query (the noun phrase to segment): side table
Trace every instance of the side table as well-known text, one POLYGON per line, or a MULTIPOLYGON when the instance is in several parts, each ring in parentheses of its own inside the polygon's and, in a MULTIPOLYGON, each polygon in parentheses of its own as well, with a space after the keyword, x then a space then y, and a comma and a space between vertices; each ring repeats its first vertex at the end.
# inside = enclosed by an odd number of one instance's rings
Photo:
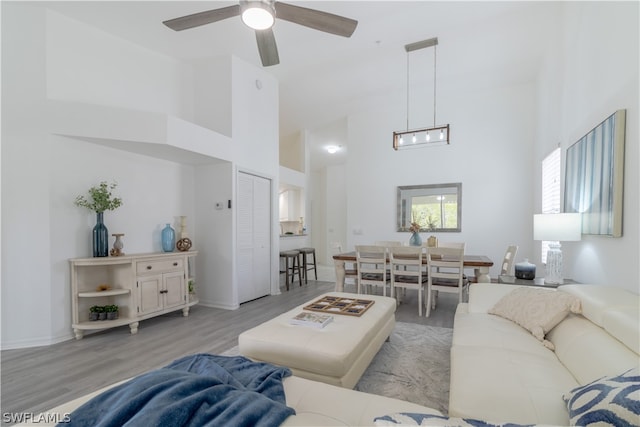
MULTIPOLYGON (((533 280, 521 279, 517 278, 514 276, 504 276, 500 275, 498 278, 498 283, 517 285, 525 286, 529 286, 551 288, 556 288, 562 284, 550 283, 546 283, 543 277, 537 277, 533 280)), ((565 279, 563 284, 575 284, 580 283, 571 279, 565 279)))

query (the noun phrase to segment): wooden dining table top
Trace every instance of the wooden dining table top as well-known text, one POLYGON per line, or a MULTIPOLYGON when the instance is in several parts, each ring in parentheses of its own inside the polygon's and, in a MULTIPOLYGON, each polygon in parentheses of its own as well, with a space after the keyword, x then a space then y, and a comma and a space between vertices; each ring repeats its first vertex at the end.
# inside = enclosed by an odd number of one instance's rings
MULTIPOLYGON (((464 254, 464 267, 490 267, 494 265, 493 261, 488 257, 484 255, 470 255, 464 254)), ((347 252, 333 255, 334 260, 356 262, 356 251, 351 251, 347 252)), ((423 258, 423 263, 427 263, 426 257, 423 258)))

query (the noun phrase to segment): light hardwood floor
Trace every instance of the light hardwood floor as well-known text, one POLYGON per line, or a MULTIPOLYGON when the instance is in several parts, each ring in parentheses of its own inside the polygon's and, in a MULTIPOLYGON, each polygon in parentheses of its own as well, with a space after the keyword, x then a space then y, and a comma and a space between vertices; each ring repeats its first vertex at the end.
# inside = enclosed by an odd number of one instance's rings
MULTIPOLYGON (((183 317, 180 311, 142 321, 137 335, 130 335, 128 326, 88 335, 84 339, 68 341, 45 347, 1 351, 1 403, 3 413, 31 412, 38 413, 113 383, 165 365, 179 357, 200 352, 219 353, 237 345, 237 338, 240 333, 295 307, 323 293, 334 290, 334 283, 309 281, 308 285, 292 286, 290 291, 283 290, 281 295, 264 297, 241 305, 239 309, 231 311, 201 306, 193 306, 189 317, 183 317)), ((442 327, 452 327, 457 298, 452 294, 441 294, 437 308, 428 319, 418 316, 416 292, 408 292, 396 311, 396 321, 409 322, 442 327)))

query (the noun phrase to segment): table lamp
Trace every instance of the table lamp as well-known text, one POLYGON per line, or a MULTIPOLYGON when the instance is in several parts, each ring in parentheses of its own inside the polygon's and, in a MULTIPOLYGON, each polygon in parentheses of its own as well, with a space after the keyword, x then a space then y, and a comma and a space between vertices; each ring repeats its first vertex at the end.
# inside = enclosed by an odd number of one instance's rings
POLYGON ((538 214, 534 215, 534 240, 549 241, 549 249, 547 253, 545 282, 551 284, 563 284, 563 257, 561 249, 560 241, 577 241, 581 240, 581 213, 557 213, 555 214, 538 214))

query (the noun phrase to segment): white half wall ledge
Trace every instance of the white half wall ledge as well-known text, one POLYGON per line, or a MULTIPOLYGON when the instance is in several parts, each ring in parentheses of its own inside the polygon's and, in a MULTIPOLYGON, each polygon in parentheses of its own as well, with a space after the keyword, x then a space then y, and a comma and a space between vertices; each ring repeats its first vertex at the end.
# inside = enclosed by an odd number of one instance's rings
POLYGON ((162 113, 135 110, 118 107, 54 100, 47 100, 48 129, 51 133, 117 149, 175 162, 193 165, 212 164, 222 162, 231 162, 233 158, 233 139, 227 136, 185 120, 162 113))

